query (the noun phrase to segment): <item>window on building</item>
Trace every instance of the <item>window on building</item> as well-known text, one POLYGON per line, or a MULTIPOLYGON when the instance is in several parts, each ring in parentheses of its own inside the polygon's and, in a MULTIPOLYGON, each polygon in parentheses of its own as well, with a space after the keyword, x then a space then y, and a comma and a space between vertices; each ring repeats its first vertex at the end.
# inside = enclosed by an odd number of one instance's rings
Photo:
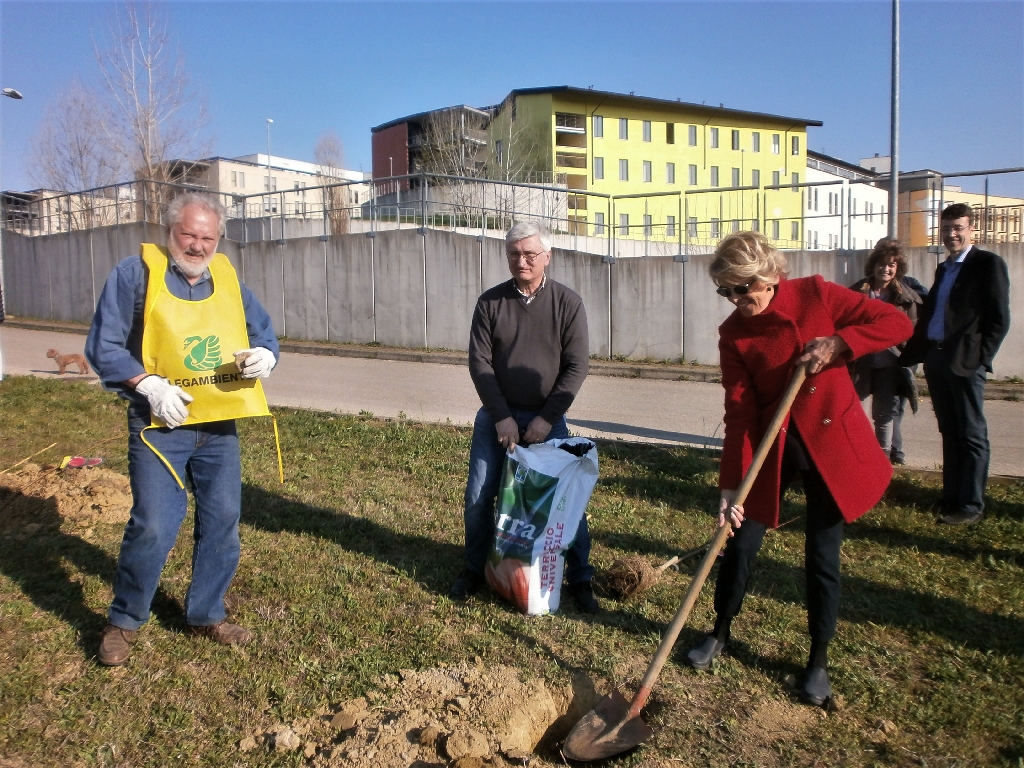
POLYGON ((687 217, 687 236, 690 238, 697 238, 697 217, 687 217))
POLYGON ((643 217, 643 231, 645 237, 651 237, 653 233, 653 229, 652 222, 653 224, 652 216, 645 214, 643 217))
POLYGON ((780 235, 780 223, 777 219, 772 221, 772 239, 778 240, 780 235))
POLYGON ((359 204, 359 192, 354 192, 353 195, 355 204, 359 204))
POLYGON ((780 171, 773 171, 772 176, 772 186, 776 187, 780 185, 780 171))
POLYGON ((719 238, 721 234, 720 220, 716 218, 712 218, 711 223, 710 236, 713 238, 719 238))
POLYGON ((594 217, 594 235, 603 235, 605 231, 605 212, 595 212, 594 217))
POLYGON ((697 125, 688 125, 688 146, 697 146, 697 125))
POLYGON ((857 216, 857 202, 856 198, 852 198, 851 203, 851 216, 857 216))
POLYGON ((760 231, 760 221, 757 219, 751 219, 750 230, 756 232, 760 231))
POLYGON ((735 233, 740 231, 740 220, 734 219, 732 222, 731 232, 735 233))
POLYGON ((740 168, 732 168, 731 175, 731 180, 733 189, 741 186, 740 172, 740 168))
POLYGON ((619 140, 628 140, 628 119, 624 118, 619 118, 619 140))
POLYGON ((643 182, 648 183, 652 182, 652 165, 651 161, 643 161, 642 166, 643 182))
POLYGON ((245 188, 245 172, 239 172, 238 175, 239 181, 239 185, 238 183, 239 188, 245 188))
POLYGON ((817 211, 819 210, 819 193, 817 188, 813 189, 814 206, 814 210, 817 211))
POLYGON ((666 125, 666 144, 674 144, 674 127, 675 127, 674 123, 668 122, 666 125))
POLYGON ((496 161, 499 165, 503 164, 503 145, 502 140, 499 139, 494 142, 494 153, 496 161))
POLYGON ((604 179, 604 157, 594 157, 593 166, 594 177, 596 180, 600 180, 604 179))
POLYGON ((696 186, 698 182, 697 177, 697 164, 690 164, 688 167, 688 182, 690 186, 696 186))
POLYGON ((800 221, 791 221, 791 235, 790 239, 795 242, 798 242, 800 239, 800 221))
POLYGON ((735 129, 731 130, 732 150, 740 150, 740 131, 735 129))
POLYGON ((651 131, 651 121, 646 121, 642 121, 642 140, 645 142, 652 142, 651 131))
POLYGON ((599 115, 594 115, 592 119, 593 125, 593 136, 596 138, 603 138, 603 116, 599 115))
POLYGON ((797 192, 799 187, 795 186, 799 184, 799 174, 794 172, 791 176, 792 191, 797 192))
POLYGON ((752 152, 760 152, 760 132, 752 132, 752 152))
POLYGON ((238 184, 237 181, 237 177, 238 175, 236 171, 232 171, 231 174, 231 182, 232 186, 237 188, 238 184))
POLYGON ((815 230, 813 241, 814 239, 814 243, 813 245, 814 249, 818 249, 819 247, 819 232, 815 230))
POLYGON ((799 136, 792 136, 791 139, 791 154, 795 156, 800 155, 800 140, 799 136))
POLYGON ((757 169, 752 169, 751 174, 751 185, 756 187, 760 187, 760 171, 757 169))
POLYGON ((668 215, 666 221, 666 237, 676 237, 676 217, 672 215, 668 215))
POLYGON ((780 134, 772 134, 772 154, 780 154, 780 134))
POLYGON ((624 235, 629 235, 629 215, 625 213, 621 213, 619 216, 619 234, 624 235))
POLYGON ((710 171, 711 186, 716 188, 719 187, 719 166, 711 166, 710 171))
POLYGON ((835 211, 834 208, 834 193, 830 192, 827 195, 827 210, 829 215, 833 215, 835 211))
POLYGON ((294 182, 294 190, 297 194, 300 188, 299 182, 294 182))
POLYGON ((713 126, 710 130, 710 148, 719 148, 719 129, 713 126))
POLYGON ((628 181, 629 178, 628 161, 627 159, 619 159, 619 181, 628 181))
POLYGON ((675 173, 675 163, 669 161, 666 165, 666 183, 671 184, 676 184, 675 173))

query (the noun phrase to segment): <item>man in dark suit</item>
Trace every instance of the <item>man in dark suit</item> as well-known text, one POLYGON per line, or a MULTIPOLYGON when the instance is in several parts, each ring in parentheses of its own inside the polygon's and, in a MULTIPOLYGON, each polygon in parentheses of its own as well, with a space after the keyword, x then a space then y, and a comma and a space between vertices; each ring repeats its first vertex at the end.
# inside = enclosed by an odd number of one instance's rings
POLYGON ((952 525, 974 524, 982 520, 990 451, 987 428, 983 411, 985 374, 992 371, 992 361, 1010 326, 1008 266, 1000 256, 972 246, 972 209, 963 203, 948 206, 941 214, 941 236, 949 256, 936 270, 934 282, 924 303, 914 335, 900 359, 903 366, 923 362, 927 384, 943 441, 943 490, 941 523, 952 525))

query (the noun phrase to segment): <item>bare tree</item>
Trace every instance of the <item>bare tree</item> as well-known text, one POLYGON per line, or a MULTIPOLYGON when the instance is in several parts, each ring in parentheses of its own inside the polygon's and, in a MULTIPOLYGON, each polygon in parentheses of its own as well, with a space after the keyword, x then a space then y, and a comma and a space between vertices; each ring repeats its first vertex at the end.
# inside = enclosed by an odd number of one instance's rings
POLYGON ((422 148, 419 159, 420 168, 425 172, 446 175, 460 178, 440 181, 436 189, 443 190, 452 206, 456 218, 469 227, 471 217, 484 203, 482 186, 466 179, 481 177, 483 168, 483 158, 486 153, 488 140, 486 131, 491 116, 485 111, 463 106, 434 111, 424 122, 422 148))
POLYGON ((100 94, 82 84, 80 80, 75 79, 47 106, 30 150, 31 167, 30 175, 35 183, 49 189, 69 192, 90 189, 118 182, 123 165, 106 140, 100 94))
POLYGON ((173 42, 167 18, 153 4, 138 5, 130 0, 114 11, 103 47, 96 45, 96 55, 108 94, 107 139, 133 172, 136 179, 147 182, 169 181, 184 170, 169 164, 170 160, 195 158, 209 152, 209 145, 202 138, 208 119, 204 106, 191 87, 182 55, 173 42))
POLYGON ((344 155, 342 142, 335 132, 331 131, 321 135, 314 149, 314 161, 317 167, 318 182, 321 186, 322 203, 330 225, 331 234, 335 235, 349 233, 348 188, 344 186, 332 186, 344 181, 342 172, 344 155))
MULTIPOLYGON (((78 193, 117 183, 123 172, 123 164, 107 142, 100 95, 75 78, 47 107, 30 149, 30 176, 37 185, 57 192, 78 193)), ((47 216, 55 216, 72 229, 93 226, 104 221, 96 219, 104 212, 109 213, 110 202, 101 196, 101 192, 69 195, 47 203, 47 216)), ((108 217, 116 220, 116 212, 108 217)))

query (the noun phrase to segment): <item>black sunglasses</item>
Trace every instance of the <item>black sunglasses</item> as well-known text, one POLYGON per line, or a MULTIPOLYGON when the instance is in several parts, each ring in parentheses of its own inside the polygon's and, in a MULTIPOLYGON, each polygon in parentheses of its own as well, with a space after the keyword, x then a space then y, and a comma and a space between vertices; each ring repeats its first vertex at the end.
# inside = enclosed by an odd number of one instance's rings
POLYGON ((721 297, 729 298, 733 293, 740 296, 748 294, 754 281, 749 282, 751 283, 729 287, 725 286, 719 286, 716 291, 721 297))

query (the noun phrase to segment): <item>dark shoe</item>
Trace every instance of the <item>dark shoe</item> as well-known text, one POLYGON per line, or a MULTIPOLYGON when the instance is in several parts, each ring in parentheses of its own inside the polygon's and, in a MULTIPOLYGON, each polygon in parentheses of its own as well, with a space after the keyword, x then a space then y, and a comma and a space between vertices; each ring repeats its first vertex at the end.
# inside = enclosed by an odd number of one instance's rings
POLYGON ((137 631, 127 630, 109 623, 101 632, 101 640, 98 652, 98 659, 101 664, 108 666, 120 666, 127 662, 131 652, 132 646, 136 641, 137 631))
POLYGON ((983 512, 975 510, 967 510, 953 513, 940 518, 940 523, 953 526, 966 525, 972 525, 981 521, 983 517, 983 512))
POLYGON ((692 648, 686 653, 685 658, 686 663, 695 668, 701 670, 706 670, 711 666, 712 662, 722 651, 726 647, 727 641, 719 640, 713 635, 708 635, 701 644, 692 648))
POLYGON ((600 612, 600 606, 594 595, 591 582, 587 581, 574 584, 567 584, 565 590, 571 596, 577 607, 581 612, 592 614, 600 612))
POLYGON ((448 595, 450 599, 457 600, 465 600, 469 597, 477 592, 484 581, 483 576, 464 568, 457 578, 450 589, 448 595))
POLYGON ((890 461, 892 465, 897 466, 901 466, 905 465, 905 458, 904 454, 900 453, 890 453, 890 461))
POLYGON ((832 690, 830 686, 827 670, 822 667, 814 667, 806 670, 800 694, 804 701, 815 706, 823 706, 832 696, 832 690))
POLYGON ((192 634, 204 636, 220 644, 230 646, 239 646, 248 644, 253 638, 252 633, 240 626, 225 621, 216 624, 207 626, 200 626, 190 625, 189 630, 192 634))

